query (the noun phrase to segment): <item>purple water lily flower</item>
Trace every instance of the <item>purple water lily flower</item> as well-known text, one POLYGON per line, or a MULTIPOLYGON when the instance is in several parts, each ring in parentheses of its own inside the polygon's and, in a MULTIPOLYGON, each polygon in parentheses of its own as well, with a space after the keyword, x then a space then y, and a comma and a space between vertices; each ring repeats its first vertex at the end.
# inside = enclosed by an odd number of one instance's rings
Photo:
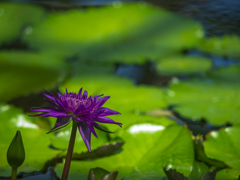
POLYGON ((122 123, 116 122, 109 118, 104 116, 113 115, 121 114, 120 113, 105 107, 102 107, 105 102, 110 98, 110 96, 100 97, 104 95, 101 95, 92 97, 88 95, 86 90, 82 95, 82 87, 77 94, 67 91, 67 88, 65 94, 57 93, 58 99, 51 93, 47 91, 43 95, 49 99, 45 99, 47 102, 54 106, 54 108, 50 107, 32 107, 31 110, 41 112, 43 113, 35 115, 31 115, 29 116, 56 117, 57 119, 56 124, 48 133, 52 132, 64 127, 69 124, 72 120, 76 121, 80 133, 87 148, 91 152, 90 142, 91 138, 91 132, 98 138, 96 133, 94 127, 102 129, 98 123, 107 123, 116 124, 121 127, 122 123))

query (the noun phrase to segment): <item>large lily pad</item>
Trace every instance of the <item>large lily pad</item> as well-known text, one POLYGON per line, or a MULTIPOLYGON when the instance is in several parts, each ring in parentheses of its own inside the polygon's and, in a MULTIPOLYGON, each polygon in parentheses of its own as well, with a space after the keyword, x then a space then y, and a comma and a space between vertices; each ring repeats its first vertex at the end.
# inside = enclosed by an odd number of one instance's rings
MULTIPOLYGON (((44 11, 41 7, 28 4, 20 3, 16 3, 10 2, 12 3, 1 2, 0 5, 0 45, 3 43, 9 43, 19 36, 26 25, 33 24, 40 21, 44 16, 44 11)), ((25 33, 30 33, 32 30, 30 26, 26 29, 25 33)))
POLYGON ((153 58, 169 54, 175 52, 179 52, 183 49, 195 46, 201 39, 203 35, 202 29, 197 23, 170 13, 161 9, 155 8, 145 4, 137 3, 139 4, 131 4, 123 5, 118 8, 110 6, 98 8, 90 8, 82 10, 74 10, 56 13, 51 12, 45 21, 32 27, 32 33, 26 34, 24 37, 25 42, 29 43, 32 47, 61 54, 67 56, 77 55, 81 60, 96 63, 110 63, 121 62, 130 63, 134 62, 139 63, 144 62, 146 58, 153 58))
MULTIPOLYGON (((161 89, 156 87, 143 85, 135 86, 133 84, 130 80, 114 75, 112 68, 105 67, 101 67, 87 66, 82 65, 82 66, 77 68, 77 73, 59 88, 64 92, 66 88, 71 92, 78 92, 82 86, 85 91, 86 89, 91 96, 103 94, 106 96, 111 96, 109 100, 104 104, 104 106, 119 112, 121 113, 121 115, 109 116, 114 120, 122 123, 125 125, 131 123, 132 120, 136 119, 135 112, 146 112, 146 111, 158 108, 166 108, 167 105, 163 99, 163 93, 161 89)), ((110 131, 116 131, 119 127, 115 125, 106 124, 110 131)), ((144 122, 144 117, 142 118, 144 122)))
MULTIPOLYGON (((52 145, 56 148, 66 150, 68 147, 71 131, 71 128, 66 128, 61 130, 60 131, 60 132, 56 134, 57 135, 52 138, 52 145)), ((108 133, 95 129, 98 136, 98 138, 92 135, 91 140, 91 149, 94 150, 99 147, 107 143, 109 143, 110 139, 108 133)), ((81 136, 79 132, 77 132, 77 134, 74 147, 74 153, 88 152, 86 151, 88 151, 81 136)))
MULTIPOLYGON (((153 177, 159 179, 166 176, 162 168, 165 167, 175 169, 186 176, 190 174, 192 164, 194 160, 193 143, 190 132, 184 127, 176 125, 171 125, 167 127, 162 126, 160 121, 159 123, 143 123, 131 125, 120 131, 115 135, 122 137, 125 142, 122 152, 116 155, 92 161, 86 161, 76 162, 72 163, 73 171, 70 171, 70 179, 81 175, 82 174, 87 174, 90 168, 99 167, 106 169, 108 171, 119 171, 119 178, 124 177, 128 179, 145 178, 145 179, 153 177), (77 171, 80 172, 77 176, 77 171)), ((62 171, 62 165, 59 164, 56 170, 58 174, 62 171)))
POLYGON ((2 87, 0 90, 0 95, 1 101, 8 101, 19 96, 40 91, 47 89, 52 88, 62 81, 66 75, 67 67, 59 57, 51 55, 52 54, 33 53, 18 51, 4 51, 0 53, 0 80, 2 87))
POLYGON ((130 80, 114 75, 113 68, 104 67, 88 66, 82 65, 76 69, 76 75, 67 82, 60 87, 64 92, 67 87, 69 91, 78 92, 81 87, 82 87, 89 92, 89 95, 98 95, 103 94, 106 96, 112 96, 104 105, 105 106, 113 109, 122 113, 123 114, 128 113, 132 113, 136 110, 145 111, 157 108, 163 108, 167 107, 167 106, 163 99, 163 93, 161 89, 153 86, 148 86, 144 85, 134 86, 130 80))
MULTIPOLYGON (((20 130, 22 135, 26 156, 23 165, 19 168, 18 172, 24 171, 24 172, 42 169, 46 161, 61 151, 54 150, 49 148, 50 142, 51 144, 50 138, 54 135, 47 135, 45 130, 40 129, 37 124, 32 123, 31 118, 26 115, 19 109, 9 105, 1 103, 0 108, 0 134, 1 138, 0 147, 0 176, 10 176, 11 168, 7 162, 6 154, 9 146, 17 130, 20 130)), ((33 119, 38 119, 34 117, 33 119)))
POLYGON ((183 116, 198 120, 203 118, 216 125, 224 124, 228 122, 235 124, 240 124, 239 118, 240 98, 239 94, 240 86, 239 82, 240 72, 240 66, 237 67, 231 67, 223 69, 218 70, 214 72, 207 77, 203 78, 193 78, 186 81, 181 81, 171 85, 170 89, 167 93, 167 101, 171 104, 175 104, 177 105, 174 109, 179 112, 183 116))
POLYGON ((236 126, 234 127, 224 128, 217 132, 214 131, 210 133, 207 137, 207 139, 204 143, 205 151, 208 157, 220 160, 224 162, 231 167, 233 168, 231 169, 224 169, 218 172, 216 178, 217 179, 221 180, 226 179, 237 179, 240 174, 240 169, 239 171, 240 163, 240 146, 239 142, 240 130, 240 126, 236 126))

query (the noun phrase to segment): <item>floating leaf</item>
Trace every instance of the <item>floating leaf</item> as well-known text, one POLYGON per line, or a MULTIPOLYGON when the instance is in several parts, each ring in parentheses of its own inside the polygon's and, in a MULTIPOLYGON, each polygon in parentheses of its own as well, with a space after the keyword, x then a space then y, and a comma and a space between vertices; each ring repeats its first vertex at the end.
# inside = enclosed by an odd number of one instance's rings
POLYGON ((217 159, 224 162, 232 168, 233 169, 224 169, 217 173, 216 178, 221 180, 226 179, 237 179, 240 173, 239 166, 240 168, 240 146, 239 142, 240 130, 240 126, 236 126, 234 127, 224 128, 218 131, 219 132, 213 131, 207 136, 207 140, 204 143, 205 151, 208 157, 215 159, 217 159))
MULTIPOLYGON (((69 126, 70 127, 61 130, 54 136, 52 138, 52 145, 56 148, 64 150, 66 150, 68 147, 71 131, 71 127, 69 126)), ((98 134, 98 138, 97 138, 94 136, 92 136, 91 143, 91 149, 94 150, 103 145, 107 143, 109 143, 109 135, 105 132, 95 129, 96 133, 98 134)), ((77 153, 86 152, 87 150, 83 140, 78 131, 77 133, 74 148, 74 153, 77 153)))
POLYGON ((202 41, 198 47, 198 49, 204 52, 205 52, 221 56, 226 56, 230 58, 240 58, 240 41, 239 36, 235 35, 225 35, 221 37, 212 37, 206 38, 202 41))
POLYGON ((167 102, 171 104, 175 104, 174 110, 178 112, 183 116, 196 120, 203 118, 215 125, 221 125, 227 123, 239 124, 240 122, 238 117, 240 116, 239 107, 240 109, 240 94, 239 96, 240 88, 239 80, 240 76, 240 66, 235 67, 230 67, 223 69, 217 70, 209 75, 208 77, 202 78, 194 78, 184 81, 179 81, 170 85, 170 90, 166 91, 167 97, 166 95, 167 102))
POLYGON ((117 171, 113 172, 111 172, 111 173, 101 168, 93 168, 95 169, 91 169, 89 172, 88 180, 115 180, 117 176, 118 172, 117 171))
POLYGON ((70 56, 77 55, 81 61, 87 61, 88 63, 111 64, 118 62, 131 63, 143 63, 147 57, 153 59, 157 57, 179 52, 183 49, 195 46, 203 38, 203 31, 200 25, 195 22, 188 20, 161 9, 155 8, 144 3, 139 3, 135 4, 125 4, 118 8, 110 6, 97 8, 90 8, 82 10, 72 10, 55 13, 51 12, 45 21, 34 26, 31 34, 26 34, 24 37, 25 42, 29 43, 32 47, 47 51, 55 52, 64 56, 70 56))
POLYGON ((201 135, 197 135, 199 136, 196 136, 194 140, 195 144, 195 159, 198 161, 203 162, 209 166, 213 166, 219 168, 227 168, 228 166, 222 162, 218 160, 214 159, 212 159, 206 156, 204 149, 203 142, 203 137, 201 135))
POLYGON ((32 53, 19 51, 14 51, 8 52, 9 51, 4 51, 0 53, 0 81, 4 86, 0 90, 0 95, 1 101, 8 101, 21 95, 25 95, 36 92, 41 91, 45 88, 46 89, 54 87, 57 83, 62 82, 66 74, 67 67, 57 56, 53 56, 49 54, 36 53, 32 53))
POLYGON ((209 59, 201 57, 187 56, 169 56, 171 57, 162 58, 161 57, 160 62, 156 64, 156 70, 157 70, 159 74, 176 75, 182 74, 186 74, 203 73, 207 71, 211 68, 211 62, 209 59))
MULTIPOLYGON (((40 21, 44 16, 44 11, 41 7, 33 5, 20 3, 12 3, 14 2, 9 3, 5 2, 1 2, 0 5, 0 45, 4 43, 9 43, 19 36, 21 33, 22 29, 28 25, 33 24, 40 21)), ((25 34, 31 33, 32 29, 29 25, 25 30, 25 34)))
POLYGON ((194 161, 193 165, 192 170, 189 177, 187 178, 190 180, 200 180, 204 179, 202 177, 206 174, 209 169, 207 165, 201 162, 195 161, 194 161))
MULTIPOLYGON (((167 106, 163 98, 163 93, 161 89, 153 86, 148 86, 144 85, 134 86, 130 80, 116 76, 113 72, 113 69, 108 67, 101 67, 81 65, 81 66, 76 68, 76 74, 67 82, 60 87, 61 90, 65 91, 66 86, 70 92, 76 92, 82 87, 88 90, 90 94, 95 95, 99 95, 103 94, 106 96, 111 96, 111 98, 107 101, 105 106, 122 113, 120 118, 124 121, 119 120, 123 125, 127 118, 123 117, 126 114, 133 113, 135 110, 140 111, 145 111, 157 108, 166 108, 167 106)), ((114 129, 109 128, 110 131, 114 131, 114 129)), ((116 115, 114 118, 118 118, 116 115)))
MULTIPOLYGON (((84 174, 88 174, 89 168, 100 167, 105 169, 108 171, 119 171, 119 178, 124 177, 127 179, 141 178, 145 179, 153 177, 158 178, 166 177, 162 168, 166 166, 169 168, 173 168, 187 176, 190 174, 190 170, 194 159, 193 144, 190 132, 186 128, 176 125, 165 127, 161 125, 161 121, 158 123, 145 123, 135 124, 121 130, 115 135, 120 136, 126 141, 122 152, 116 155, 92 161, 73 162, 71 171, 69 177, 71 179, 80 177, 84 174), (81 169, 81 173, 77 174, 81 169)), ((57 165, 56 173, 60 173, 62 169, 62 165, 57 165)))

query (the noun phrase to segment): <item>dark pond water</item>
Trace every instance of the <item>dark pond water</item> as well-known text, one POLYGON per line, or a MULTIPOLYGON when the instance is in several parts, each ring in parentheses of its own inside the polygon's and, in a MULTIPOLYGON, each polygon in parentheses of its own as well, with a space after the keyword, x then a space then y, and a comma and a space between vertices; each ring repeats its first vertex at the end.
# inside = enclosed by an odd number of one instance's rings
MULTIPOLYGON (((36 171, 29 173, 19 173, 17 177, 17 179, 26 180, 44 180, 42 179, 47 180, 59 180, 59 179, 56 175, 56 174, 53 169, 54 168, 48 168, 48 170, 46 172, 42 171, 36 171)), ((0 177, 0 180, 9 180, 12 178, 8 177, 0 177)))

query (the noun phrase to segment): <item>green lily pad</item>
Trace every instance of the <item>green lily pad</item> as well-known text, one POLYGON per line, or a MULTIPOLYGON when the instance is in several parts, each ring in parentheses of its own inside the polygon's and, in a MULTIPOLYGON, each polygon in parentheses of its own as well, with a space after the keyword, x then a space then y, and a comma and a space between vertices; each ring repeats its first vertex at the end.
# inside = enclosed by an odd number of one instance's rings
POLYGON ((224 169, 218 172, 216 176, 216 179, 222 179, 220 180, 227 179, 237 179, 240 174, 240 169, 239 171, 240 163, 240 147, 239 142, 240 130, 240 126, 236 126, 234 127, 224 128, 220 130, 217 132, 213 131, 207 136, 207 140, 204 143, 205 151, 208 157, 215 159, 221 160, 231 167, 233 168, 231 169, 224 169))
POLYGON ((19 51, 4 51, 0 53, 0 82, 2 83, 2 87, 0 91, 0 95, 1 101, 8 101, 19 96, 27 95, 27 94, 41 91, 44 89, 48 89, 56 86, 59 82, 63 81, 63 80, 66 75, 67 66, 62 61, 59 57, 49 54, 35 53, 31 53, 19 51))
MULTIPOLYGON (((166 108, 167 106, 163 98, 163 93, 161 89, 153 86, 148 86, 144 85, 134 86, 130 80, 117 76, 113 74, 113 69, 108 67, 102 67, 86 66, 82 65, 81 67, 76 68, 77 73, 59 88, 63 93, 67 87, 69 92, 78 92, 81 87, 85 90, 87 90, 89 94, 93 96, 98 95, 104 94, 106 96, 111 96, 109 100, 104 104, 104 106, 119 112, 122 114, 120 115, 108 116, 115 121, 120 122, 126 125, 130 123, 136 119, 142 119, 143 122, 146 118, 145 117, 137 116, 137 112, 143 112, 154 109, 159 108, 166 108)), ((105 124, 110 131, 114 131, 120 128, 116 125, 105 124)), ((154 117, 148 117, 148 119, 154 119, 154 117)))
MULTIPOLYGON (((52 138, 52 145, 56 148, 60 149, 67 150, 69 142, 71 131, 71 126, 68 127, 70 128, 66 128, 61 130, 53 137, 52 138)), ((93 150, 107 143, 109 143, 110 140, 109 135, 108 133, 101 131, 95 128, 95 130, 98 136, 98 138, 92 135, 91 138, 91 149, 93 150)), ((77 134, 74 147, 74 153, 88 152, 86 151, 88 151, 81 136, 79 132, 77 132, 77 134)))
POLYGON ((189 177, 187 178, 190 180, 202 180, 202 177, 206 174, 209 169, 207 165, 201 162, 195 161, 194 161, 192 170, 189 177))
POLYGON ((173 56, 171 57, 161 58, 159 63, 156 64, 156 69, 159 74, 163 74, 172 75, 186 74, 203 73, 211 69, 211 62, 208 58, 189 56, 173 56))
POLYGON ((18 172, 24 171, 24 172, 28 171, 38 170, 42 169, 46 161, 56 155, 59 151, 48 148, 51 143, 50 138, 54 135, 47 135, 45 130, 42 130, 38 128, 37 124, 32 123, 31 119, 38 119, 32 116, 31 118, 26 115, 19 109, 9 105, 1 103, 0 106, 0 136, 5 138, 1 138, 0 147, 0 176, 10 176, 11 167, 8 166, 6 154, 9 146, 17 130, 21 131, 25 152, 26 153, 25 160, 22 166, 18 170, 18 172))
POLYGON ((195 159, 198 161, 203 162, 209 166, 210 167, 215 169, 216 168, 221 169, 225 168, 229 168, 229 166, 223 162, 218 160, 207 157, 206 153, 205 152, 203 143, 203 139, 202 135, 199 135, 194 137, 195 147, 194 146, 195 152, 195 159))
MULTIPOLYGON (((157 108, 166 108, 167 106, 163 98, 163 93, 161 89, 153 86, 148 86, 144 85, 134 86, 130 80, 114 75, 112 68, 105 67, 101 67, 87 66, 82 65, 82 66, 77 68, 77 72, 75 76, 74 76, 68 81, 59 88, 64 92, 67 87, 69 92, 78 92, 81 87, 89 92, 89 95, 98 95, 103 94, 106 96, 112 96, 104 105, 104 106, 120 112, 122 115, 132 113, 136 110, 145 111, 157 108)), ((109 130, 111 131, 111 127, 109 130)))
MULTIPOLYGON (((0 45, 4 43, 9 43, 19 36, 20 35, 22 30, 26 25, 31 24, 31 25, 35 23, 40 21, 44 16, 44 11, 41 7, 28 4, 18 3, 12 3, 14 2, 9 3, 5 2, 1 2, 0 5, 0 45)), ((25 33, 30 33, 32 30, 30 26, 25 29, 25 33)))
POLYGON ((115 180, 117 176, 118 172, 114 171, 116 172, 111 172, 111 173, 101 168, 93 168, 95 169, 91 169, 89 173, 88 179, 92 177, 93 178, 95 179, 93 180, 103 180, 101 179, 108 180, 115 180))
POLYGON ((195 22, 183 18, 161 9, 155 8, 149 5, 139 3, 135 4, 125 4, 117 9, 111 6, 97 8, 90 8, 82 10, 73 10, 55 13, 51 12, 45 21, 32 27, 32 33, 27 34, 23 37, 24 41, 28 43, 33 47, 46 51, 50 51, 65 56, 77 55, 81 60, 90 63, 104 63, 112 64, 117 62, 132 63, 143 63, 147 57, 153 59, 157 57, 179 52, 185 48, 190 48, 196 45, 203 37, 203 31, 200 25, 195 22))
MULTIPOLYGON (((122 137, 125 142, 122 152, 116 155, 92 161, 88 161, 74 162, 71 167, 73 167, 69 177, 77 177, 76 171, 82 172, 78 175, 80 178, 80 174, 88 174, 89 169, 96 167, 100 167, 105 169, 108 171, 119 171, 119 178, 124 177, 128 179, 153 177, 158 178, 166 177, 162 168, 166 166, 169 168, 175 169, 186 176, 190 174, 191 169, 194 159, 193 143, 190 132, 184 127, 176 125, 171 125, 167 127, 162 126, 160 120, 159 123, 142 123, 130 125, 119 131, 115 135, 122 137)), ((61 172, 63 167, 60 163, 56 169, 57 174, 61 172)))
POLYGON ((173 109, 179 112, 182 116, 192 118, 190 119, 197 120, 203 118, 216 125, 220 125, 229 122, 229 123, 238 124, 240 123, 239 118, 240 114, 239 110, 240 106, 240 98, 239 94, 240 90, 240 85, 238 82, 240 75, 240 67, 238 66, 218 70, 212 73, 208 77, 202 78, 193 78, 186 81, 179 81, 171 84, 170 90, 166 91, 166 99, 169 104, 173 104, 178 105, 173 109))
POLYGON ((206 38, 199 44, 198 49, 204 52, 205 52, 221 56, 226 56, 232 58, 240 58, 240 41, 239 36, 235 35, 225 35, 221 37, 214 37, 206 38))
MULTIPOLYGON (((158 118, 150 116, 143 116, 135 114, 130 114, 124 113, 124 114, 113 116, 108 116, 111 118, 115 121, 117 122, 121 122, 122 123, 124 127, 129 125, 130 124, 143 122, 141 123, 161 123, 161 125, 168 126, 172 124, 176 124, 175 122, 164 117, 158 118)), ((91 149, 94 150, 104 145, 111 143, 115 143, 119 141, 122 142, 122 140, 118 138, 120 137, 110 138, 112 137, 111 135, 115 136, 115 133, 111 134, 101 131, 95 128, 98 138, 92 135, 91 138, 91 149)), ((61 130, 53 137, 52 138, 52 145, 56 148, 65 150, 68 146, 70 137, 71 129, 70 125, 68 128, 65 128, 61 130)), ((82 138, 79 133, 78 131, 77 134, 74 147, 74 153, 78 153, 87 152, 87 150, 82 138)), ((107 127, 108 127, 108 130, 113 131, 118 131, 122 129, 119 126, 111 124, 106 124, 100 123, 100 125, 107 127)))

